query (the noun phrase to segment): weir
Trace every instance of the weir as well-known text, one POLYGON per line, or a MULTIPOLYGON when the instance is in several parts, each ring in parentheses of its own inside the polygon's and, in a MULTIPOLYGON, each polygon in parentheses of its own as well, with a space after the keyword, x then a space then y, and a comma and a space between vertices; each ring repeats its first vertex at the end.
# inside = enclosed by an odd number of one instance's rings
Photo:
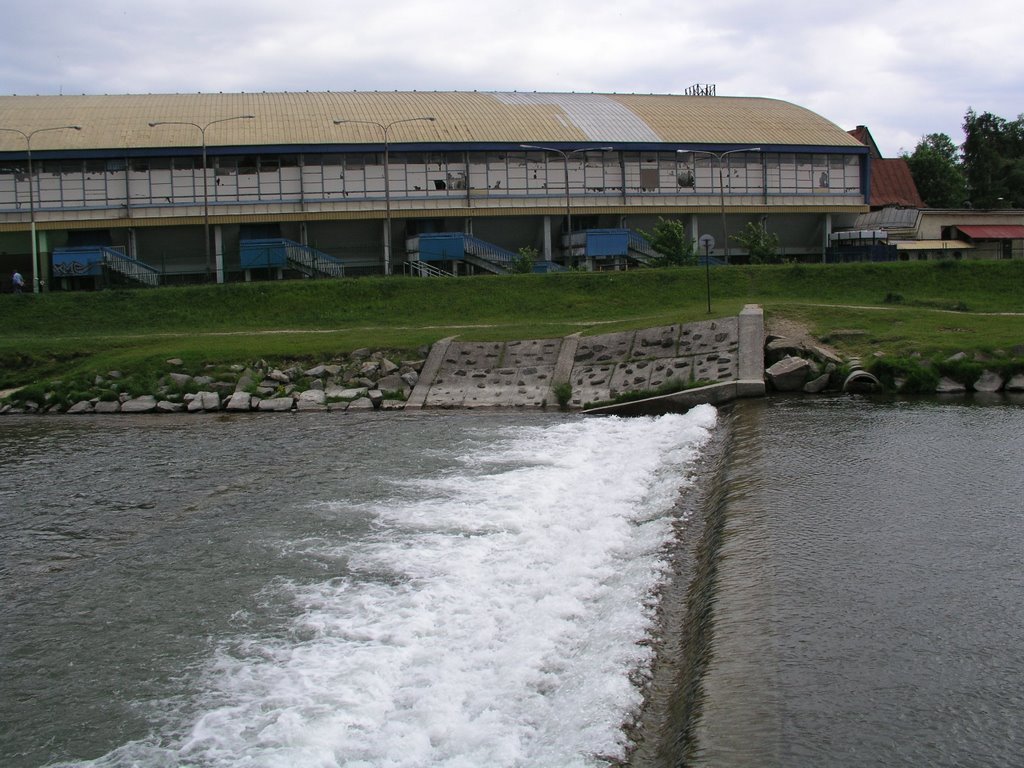
POLYGON ((703 679, 712 651, 714 612, 721 547, 724 533, 730 466, 735 440, 735 420, 731 409, 722 415, 711 442, 705 446, 693 471, 696 482, 680 495, 675 515, 675 543, 670 552, 668 578, 659 591, 659 627, 655 661, 646 687, 644 707, 630 733, 633 744, 627 764, 632 768, 666 768, 690 764, 698 747, 698 732, 704 698, 703 679))

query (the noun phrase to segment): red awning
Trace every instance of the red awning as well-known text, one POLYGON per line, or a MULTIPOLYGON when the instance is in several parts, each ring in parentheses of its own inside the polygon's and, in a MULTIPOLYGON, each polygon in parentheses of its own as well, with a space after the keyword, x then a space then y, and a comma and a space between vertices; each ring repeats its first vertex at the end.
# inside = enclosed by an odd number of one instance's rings
POLYGON ((963 226, 957 225, 957 229, 962 233, 974 239, 1024 239, 1024 226, 1016 225, 975 225, 963 226))

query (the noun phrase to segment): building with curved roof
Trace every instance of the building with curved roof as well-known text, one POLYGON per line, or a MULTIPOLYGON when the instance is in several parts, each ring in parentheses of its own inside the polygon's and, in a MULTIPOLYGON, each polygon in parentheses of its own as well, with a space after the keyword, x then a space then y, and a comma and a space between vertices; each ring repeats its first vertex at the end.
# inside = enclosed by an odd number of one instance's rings
POLYGON ((763 224, 793 256, 822 255, 832 228, 869 209, 869 150, 839 126, 800 106, 773 99, 705 96, 508 92, 310 92, 268 93, 0 97, 0 250, 8 272, 38 251, 37 278, 69 287, 126 279, 151 283, 206 279, 228 280, 296 274, 318 276, 375 272, 458 273, 507 271, 522 248, 536 250, 539 267, 625 268, 651 258, 649 247, 636 233, 650 230, 660 218, 680 220, 694 241, 709 233, 716 242, 704 255, 732 261, 745 255, 734 236, 749 223, 763 224))

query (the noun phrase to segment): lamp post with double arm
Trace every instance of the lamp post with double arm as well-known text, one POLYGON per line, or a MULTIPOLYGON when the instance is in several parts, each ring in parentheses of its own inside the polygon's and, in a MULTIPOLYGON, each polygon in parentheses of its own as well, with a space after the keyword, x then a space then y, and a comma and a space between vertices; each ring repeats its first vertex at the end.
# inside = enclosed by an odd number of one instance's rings
POLYGON ((12 128, 0 128, 0 131, 15 133, 21 135, 25 141, 26 147, 28 180, 29 184, 29 205, 33 284, 33 293, 39 293, 41 286, 39 272, 37 235, 36 235, 34 179, 31 148, 32 137, 39 133, 51 131, 66 130, 81 131, 81 125, 66 125, 40 128, 27 132, 12 128))
POLYGON ((212 125, 229 121, 247 119, 254 119, 256 115, 246 114, 212 120, 204 124, 188 121, 154 121, 147 123, 151 128, 160 126, 173 125, 191 126, 199 130, 201 138, 203 188, 204 250, 208 282, 215 269, 211 261, 211 247, 209 209, 209 198, 207 164, 207 154, 206 131, 212 125))
POLYGON ((382 131, 383 147, 385 207, 385 225, 383 251, 383 270, 385 275, 391 274, 391 211, 389 173, 389 133, 391 128, 397 124, 420 121, 428 121, 433 122, 437 119, 433 116, 419 116, 399 119, 384 123, 369 120, 340 118, 332 120, 335 125, 348 124, 361 124, 377 126, 382 131))
POLYGON ((723 242, 725 262, 729 263, 729 238, 727 230, 724 188, 724 176, 723 172, 724 158, 729 155, 736 153, 760 152, 761 147, 750 147, 730 150, 722 152, 715 152, 706 150, 682 149, 676 151, 681 154, 703 154, 714 158, 718 166, 718 170, 720 193, 720 209, 723 233, 723 242))
MULTIPOLYGON (((567 240, 566 257, 567 262, 572 261, 572 218, 569 176, 569 156, 591 152, 605 152, 612 151, 614 147, 584 147, 568 150, 564 150, 553 147, 524 144, 519 146, 524 149, 541 151, 554 153, 562 157, 564 169, 567 240)), ((565 266, 571 266, 568 262, 565 266)))

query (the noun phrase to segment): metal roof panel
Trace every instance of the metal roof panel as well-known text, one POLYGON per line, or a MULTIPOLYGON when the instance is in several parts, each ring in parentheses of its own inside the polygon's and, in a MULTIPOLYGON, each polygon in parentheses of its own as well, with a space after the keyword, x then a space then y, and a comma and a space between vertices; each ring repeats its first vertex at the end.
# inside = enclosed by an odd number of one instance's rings
MULTIPOLYGON (((452 144, 549 143, 756 145, 775 145, 864 149, 860 143, 839 127, 811 111, 783 101, 762 98, 649 95, 498 92, 329 92, 43 96, 0 96, 0 126, 30 132, 41 127, 80 124, 82 131, 45 131, 32 137, 32 150, 126 150, 199 146, 199 131, 189 126, 148 127, 152 121, 187 121, 206 127, 213 121, 245 114, 257 115, 255 120, 229 120, 206 128, 207 146, 382 144, 382 130, 371 125, 333 123, 334 119, 363 120, 386 124, 411 117, 434 116, 437 120, 402 123, 389 128, 389 140, 406 143, 452 144)), ((0 132, 0 152, 23 151, 25 141, 15 133, 0 132)))
POLYGON ((962 233, 974 239, 1024 239, 1024 226, 1016 225, 956 225, 956 228, 962 233))

